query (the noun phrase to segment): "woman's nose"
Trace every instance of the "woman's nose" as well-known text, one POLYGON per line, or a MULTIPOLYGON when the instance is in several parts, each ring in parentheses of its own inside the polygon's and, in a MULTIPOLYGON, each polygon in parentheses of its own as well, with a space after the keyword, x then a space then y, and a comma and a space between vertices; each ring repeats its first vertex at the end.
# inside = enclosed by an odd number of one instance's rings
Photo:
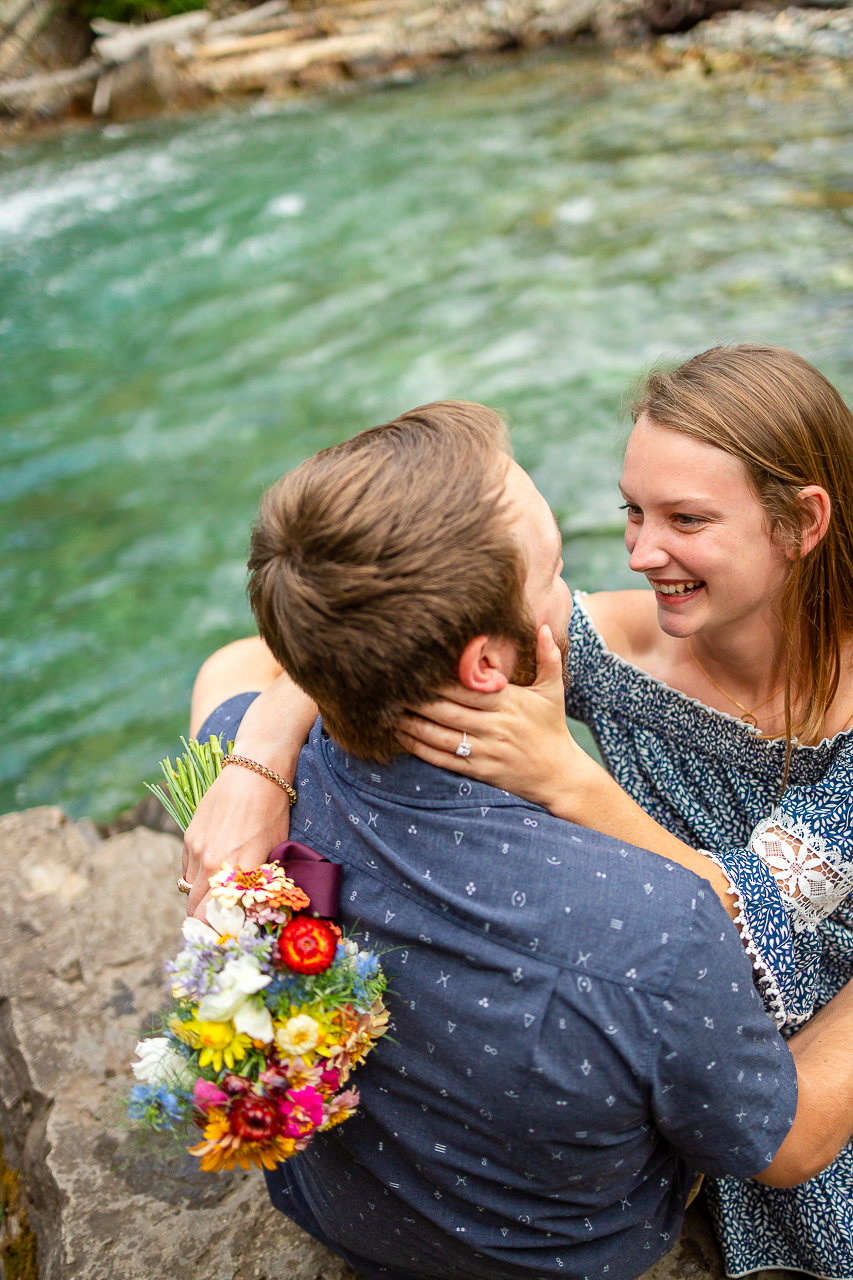
POLYGON ((629 566, 631 570, 640 573, 647 573, 651 570, 664 568, 668 565, 670 558, 659 532, 651 521, 645 521, 639 526, 629 526, 626 530, 626 544, 629 554, 629 566))

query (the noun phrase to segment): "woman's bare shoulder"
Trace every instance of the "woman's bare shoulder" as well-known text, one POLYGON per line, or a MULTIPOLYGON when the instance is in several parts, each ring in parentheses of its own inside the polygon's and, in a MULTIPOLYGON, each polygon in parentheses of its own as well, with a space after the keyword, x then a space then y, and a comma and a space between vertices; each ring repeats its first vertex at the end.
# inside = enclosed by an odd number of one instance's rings
POLYGON ((654 593, 650 590, 626 590, 594 593, 586 597, 584 603, 595 626, 610 651, 633 663, 639 663, 654 648, 661 635, 657 620, 657 610, 654 593))

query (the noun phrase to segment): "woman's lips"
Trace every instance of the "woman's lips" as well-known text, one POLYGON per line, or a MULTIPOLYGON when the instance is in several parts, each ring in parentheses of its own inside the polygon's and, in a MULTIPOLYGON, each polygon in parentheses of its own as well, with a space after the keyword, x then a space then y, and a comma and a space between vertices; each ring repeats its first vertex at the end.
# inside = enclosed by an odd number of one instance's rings
POLYGON ((682 604, 695 598, 705 585, 701 580, 689 580, 680 582, 650 582, 655 591, 657 602, 668 606, 682 604))

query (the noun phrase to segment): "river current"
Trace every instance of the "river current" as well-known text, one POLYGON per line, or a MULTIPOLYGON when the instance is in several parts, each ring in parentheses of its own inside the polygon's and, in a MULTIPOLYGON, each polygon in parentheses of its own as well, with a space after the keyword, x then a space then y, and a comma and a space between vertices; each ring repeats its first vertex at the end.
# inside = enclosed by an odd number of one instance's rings
POLYGON ((566 577, 581 588, 633 586, 625 561, 614 482, 630 384, 657 358, 685 356, 714 343, 753 338, 791 346, 812 360, 850 397, 853 392, 853 125, 853 89, 840 78, 640 77, 611 64, 548 53, 385 92, 84 132, 7 148, 0 156, 0 689, 0 812, 50 802, 100 819, 135 801, 185 728, 191 679, 207 652, 252 629, 244 595, 247 536, 263 487, 310 453, 424 401, 451 396, 483 400, 512 416, 516 453, 555 508, 566 537, 566 577))

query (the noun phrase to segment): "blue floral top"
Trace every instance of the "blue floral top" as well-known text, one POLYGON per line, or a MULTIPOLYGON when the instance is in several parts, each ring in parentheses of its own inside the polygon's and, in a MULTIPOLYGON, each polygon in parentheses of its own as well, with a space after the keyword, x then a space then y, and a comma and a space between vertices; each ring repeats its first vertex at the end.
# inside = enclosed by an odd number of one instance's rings
POLYGON ((588 724, 610 772, 625 790, 664 827, 689 844, 712 853, 741 897, 742 927, 768 1009, 780 1024, 793 1029, 833 996, 853 973, 853 909, 846 900, 853 889, 853 731, 849 730, 814 747, 795 746, 787 788, 780 796, 786 744, 780 739, 771 740, 733 716, 714 710, 651 677, 607 649, 577 592, 570 629, 572 685, 567 700, 567 714, 588 724))
MULTIPOLYGON (((589 726, 609 770, 626 792, 671 833, 714 856, 737 893, 740 927, 767 1009, 787 1036, 853 978, 853 728, 813 746, 794 746, 787 789, 779 794, 785 759, 785 742, 770 739, 733 716, 714 710, 657 680, 611 652, 595 628, 577 592, 570 627, 571 684, 566 712, 589 726)), ((785 1191, 727 1178, 711 1184, 708 1195, 728 1274, 737 1277, 762 1268, 791 1268, 831 1280, 848 1280, 853 1273, 853 1145, 848 1145, 820 1177, 785 1191)))

